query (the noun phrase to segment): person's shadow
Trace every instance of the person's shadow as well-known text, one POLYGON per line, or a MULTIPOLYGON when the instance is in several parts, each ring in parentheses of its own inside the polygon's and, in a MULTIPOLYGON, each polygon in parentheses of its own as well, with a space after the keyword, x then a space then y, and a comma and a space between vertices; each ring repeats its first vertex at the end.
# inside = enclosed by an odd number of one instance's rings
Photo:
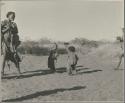
POLYGON ((103 70, 97 69, 94 70, 84 71, 77 72, 77 75, 88 74, 89 74, 101 71, 103 70))
MULTIPOLYGON (((89 74, 97 72, 102 71, 101 69, 94 69, 92 70, 89 68, 81 66, 77 66, 76 69, 76 75, 89 74), (79 67, 80 67, 80 68, 79 69, 79 67)), ((66 68, 64 67, 60 67, 62 68, 57 68, 56 71, 58 73, 62 73, 66 72, 66 68)))
POLYGON ((52 71, 47 69, 46 70, 38 69, 40 70, 28 71, 23 72, 20 76, 14 75, 7 75, 2 77, 2 79, 15 79, 13 78, 20 79, 27 78, 35 76, 39 76, 43 75, 52 74, 53 72, 52 71))
MULTIPOLYGON (((20 76, 16 75, 7 75, 2 77, 2 79, 16 79, 14 78, 19 79, 27 78, 31 77, 44 75, 51 74, 55 73, 54 72, 48 69, 43 70, 41 69, 38 70, 28 71, 23 72, 20 76)), ((62 73, 66 72, 66 68, 64 67, 60 67, 62 68, 57 68, 55 72, 56 73, 62 73)))
POLYGON ((85 86, 74 86, 76 87, 68 88, 63 88, 55 89, 51 90, 39 91, 35 93, 27 95, 24 96, 11 99, 2 100, 2 102, 17 102, 31 99, 36 98, 40 96, 47 96, 53 94, 55 94, 59 92, 69 91, 78 90, 84 89, 87 87, 85 86))
MULTIPOLYGON (((61 68, 56 68, 56 72, 59 73, 63 73, 67 71, 66 68, 67 67, 59 67, 61 68)), ((76 68, 80 68, 84 66, 81 65, 77 65, 79 66, 76 66, 76 68)), ((77 69, 77 71, 80 71, 82 69, 77 69)), ((89 69, 87 68, 81 68, 85 70, 85 69, 89 69)))

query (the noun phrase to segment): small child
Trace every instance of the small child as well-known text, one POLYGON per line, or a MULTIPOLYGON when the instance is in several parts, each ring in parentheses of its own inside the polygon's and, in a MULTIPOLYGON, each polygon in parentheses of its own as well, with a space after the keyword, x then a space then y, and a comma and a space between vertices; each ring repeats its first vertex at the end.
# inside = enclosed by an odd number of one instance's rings
POLYGON ((78 57, 76 53, 76 50, 74 46, 69 46, 68 47, 69 43, 64 43, 65 46, 68 54, 68 58, 67 67, 67 71, 69 75, 72 75, 73 74, 73 70, 76 71, 76 66, 78 61, 78 57))
POLYGON ((48 69, 49 67, 51 71, 54 72, 56 71, 55 65, 55 61, 57 61, 58 54, 57 51, 58 47, 56 43, 54 43, 54 47, 50 50, 50 53, 48 59, 48 69))

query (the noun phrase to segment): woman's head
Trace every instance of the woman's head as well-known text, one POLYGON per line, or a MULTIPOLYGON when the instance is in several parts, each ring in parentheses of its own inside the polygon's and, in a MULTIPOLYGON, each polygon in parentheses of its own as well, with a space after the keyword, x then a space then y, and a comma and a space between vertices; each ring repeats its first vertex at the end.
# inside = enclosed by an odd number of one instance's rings
POLYGON ((15 12, 9 11, 11 12, 8 12, 6 16, 9 20, 14 21, 15 17, 15 12))

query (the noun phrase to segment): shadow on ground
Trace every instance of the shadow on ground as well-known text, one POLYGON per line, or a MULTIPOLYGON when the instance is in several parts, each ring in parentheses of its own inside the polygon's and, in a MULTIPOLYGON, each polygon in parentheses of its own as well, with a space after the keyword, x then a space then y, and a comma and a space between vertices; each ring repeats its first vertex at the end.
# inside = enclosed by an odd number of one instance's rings
MULTIPOLYGON (((29 78, 34 76, 38 76, 50 74, 51 74, 55 73, 50 70, 45 69, 47 70, 38 69, 40 70, 28 71, 26 71, 21 74, 20 76, 14 75, 7 75, 2 77, 2 79, 18 79, 29 78)), ((89 69, 91 68, 80 68, 84 66, 77 66, 76 68, 77 74, 91 73, 98 72, 99 71, 103 71, 101 70, 96 70, 84 71, 89 69)), ((66 67, 61 67, 56 69, 56 73, 62 73, 66 72, 66 67)))
MULTIPOLYGON (((7 75, 2 77, 2 79, 16 79, 14 78, 18 79, 29 78, 29 77, 38 76, 50 74, 54 73, 50 70, 45 69, 47 70, 38 69, 40 70, 27 71, 23 72, 20 76, 14 75, 7 75)), ((66 72, 66 67, 61 67, 56 69, 56 73, 62 73, 66 72)), ((79 67, 83 67, 81 66, 76 66, 79 67)))
MULTIPOLYGON (((54 72, 50 70, 44 70, 40 69, 38 70, 30 71, 26 71, 24 72, 19 76, 15 74, 11 75, 6 75, 1 78, 4 79, 15 79, 13 78, 20 79, 27 78, 35 76, 47 75, 48 74, 53 74, 54 72)), ((56 69, 56 73, 62 73, 66 72, 66 68, 64 67, 60 67, 62 68, 58 68, 56 69)))
POLYGON ((8 76, 10 75, 4 76, 3 75, 2 79, 15 79, 13 78, 20 79, 27 78, 35 76, 38 76, 50 74, 54 73, 50 70, 38 70, 34 71, 29 71, 23 72, 20 76, 14 75, 8 76))
POLYGON ((97 70, 91 70, 87 71, 77 72, 77 74, 90 74, 96 72, 103 71, 99 69, 95 69, 97 70))
POLYGON ((70 91, 77 90, 84 89, 87 87, 85 86, 74 86, 76 87, 68 88, 58 88, 60 89, 47 90, 38 92, 24 96, 12 99, 2 100, 2 102, 15 102, 27 100, 39 97, 40 96, 47 96, 53 94, 55 94, 59 92, 70 91))
MULTIPOLYGON (((90 70, 88 71, 88 69, 90 69, 90 68, 83 68, 83 66, 78 66, 76 67, 76 72, 77 72, 77 74, 87 74, 88 73, 89 74, 89 73, 94 73, 95 72, 103 71, 99 69, 96 69, 96 70, 90 70), (80 68, 79 68, 80 67, 80 68), (82 68, 81 67, 82 67, 82 68), (87 70, 87 71, 86 71, 87 70)), ((66 67, 57 68, 56 70, 57 73, 63 73, 66 72, 66 67)))
MULTIPOLYGON (((66 68, 67 67, 60 67, 62 68, 57 68, 56 71, 58 73, 63 73, 67 71, 66 68)), ((76 65, 76 70, 79 71, 89 69, 91 68, 83 68, 83 66, 82 65, 78 65, 77 67, 76 65)))

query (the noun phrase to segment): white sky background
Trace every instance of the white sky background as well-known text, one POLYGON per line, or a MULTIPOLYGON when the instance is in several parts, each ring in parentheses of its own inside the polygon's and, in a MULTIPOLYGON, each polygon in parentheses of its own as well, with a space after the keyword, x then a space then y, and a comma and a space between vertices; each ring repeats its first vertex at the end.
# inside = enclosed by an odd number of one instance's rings
POLYGON ((26 0, 28 1, 7 1, 1 2, 5 3, 1 8, 1 19, 4 20, 7 12, 12 11, 16 12, 16 17, 15 22, 17 23, 19 31, 19 34, 22 40, 32 39, 33 40, 38 40, 38 39, 46 37, 55 40, 68 41, 76 37, 83 37, 92 40, 102 40, 100 39, 114 40, 117 35, 122 35, 122 31, 121 28, 123 27, 124 23, 124 9, 124 5, 123 0, 117 1, 111 1, 103 0, 105 1, 89 0, 46 0, 36 1, 34 0, 30 1, 26 0))

